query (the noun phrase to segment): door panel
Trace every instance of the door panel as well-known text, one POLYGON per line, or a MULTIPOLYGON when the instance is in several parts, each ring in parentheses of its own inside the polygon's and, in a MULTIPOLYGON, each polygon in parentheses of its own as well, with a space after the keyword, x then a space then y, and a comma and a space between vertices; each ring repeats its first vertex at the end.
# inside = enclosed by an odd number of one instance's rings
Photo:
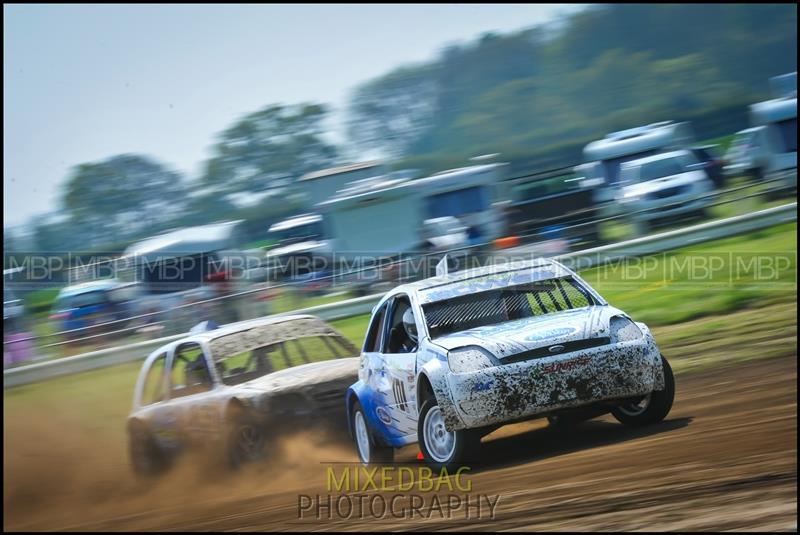
POLYGON ((405 436, 416 434, 417 420, 417 412, 415 391, 416 351, 405 353, 386 353, 392 329, 401 329, 405 333, 402 323, 403 312, 410 307, 410 301, 407 296, 401 294, 393 298, 389 305, 387 317, 384 328, 384 342, 381 347, 381 355, 383 362, 383 375, 379 384, 379 389, 384 398, 388 414, 392 421, 392 426, 396 428, 401 435, 405 436))

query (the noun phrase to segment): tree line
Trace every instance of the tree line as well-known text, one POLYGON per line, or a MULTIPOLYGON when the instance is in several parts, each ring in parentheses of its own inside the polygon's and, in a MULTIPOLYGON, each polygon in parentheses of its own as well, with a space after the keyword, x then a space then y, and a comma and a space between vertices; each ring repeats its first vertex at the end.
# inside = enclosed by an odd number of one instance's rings
POLYGON ((530 166, 575 163, 583 144, 608 132, 666 119, 693 119, 700 138, 729 133, 746 125, 746 105, 768 97, 768 77, 797 69, 797 5, 742 4, 632 5, 595 5, 569 16, 556 27, 539 26, 507 34, 487 33, 468 43, 447 46, 430 62, 399 67, 354 88, 345 111, 347 142, 340 147, 327 140, 325 126, 331 112, 325 104, 270 105, 244 116, 219 135, 199 177, 188 178, 149 156, 128 153, 74 167, 65 181, 58 209, 59 219, 41 219, 34 228, 37 248, 47 250, 112 248, 168 228, 234 218, 244 218, 251 239, 263 238, 270 223, 302 208, 302 199, 289 195, 300 175, 342 162, 345 155, 380 154, 397 165, 432 171, 463 163, 473 156, 495 152, 530 166))

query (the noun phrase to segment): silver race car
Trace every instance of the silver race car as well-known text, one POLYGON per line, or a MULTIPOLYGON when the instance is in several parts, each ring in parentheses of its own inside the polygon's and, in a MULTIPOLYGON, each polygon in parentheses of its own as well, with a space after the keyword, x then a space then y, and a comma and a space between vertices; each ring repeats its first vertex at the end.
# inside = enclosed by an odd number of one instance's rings
POLYGON ((217 460, 234 467, 260 458, 266 453, 272 440, 284 431, 317 423, 342 430, 346 421, 343 399, 346 389, 357 377, 358 349, 330 325, 313 316, 297 315, 241 322, 220 328, 200 329, 194 334, 166 345, 153 352, 144 362, 135 389, 132 411, 127 422, 131 460, 136 472, 155 473, 166 469, 181 451, 194 446, 212 450, 217 460))
POLYGON ((401 286, 388 293, 374 309, 361 356, 358 381, 347 392, 349 427, 362 463, 390 462, 394 448, 417 442, 427 462, 438 468, 451 468, 473 459, 481 436, 503 424, 544 415, 553 421, 592 417, 609 411, 622 423, 635 426, 661 421, 671 409, 674 395, 674 377, 646 325, 633 321, 626 313, 610 305, 573 271, 552 260, 538 260, 446 274, 401 286))

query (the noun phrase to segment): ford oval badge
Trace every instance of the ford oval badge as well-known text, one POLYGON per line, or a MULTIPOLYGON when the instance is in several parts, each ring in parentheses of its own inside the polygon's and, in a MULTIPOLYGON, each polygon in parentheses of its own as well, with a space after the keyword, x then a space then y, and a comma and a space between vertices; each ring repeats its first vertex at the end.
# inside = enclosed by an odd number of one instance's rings
POLYGON ((563 345, 555 345, 548 348, 548 349, 550 353, 558 353, 562 352, 565 348, 563 345))

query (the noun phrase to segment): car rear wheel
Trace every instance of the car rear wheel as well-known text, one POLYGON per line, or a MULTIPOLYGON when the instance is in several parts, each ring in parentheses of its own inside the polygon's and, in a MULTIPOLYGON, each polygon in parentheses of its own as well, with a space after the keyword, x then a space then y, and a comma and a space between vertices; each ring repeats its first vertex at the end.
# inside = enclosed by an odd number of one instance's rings
POLYGON ((355 402, 352 412, 353 437, 356 443, 356 447, 360 462, 365 465, 381 464, 390 463, 394 460, 394 447, 379 446, 375 444, 362 407, 359 402, 355 402))
POLYGON ((420 447, 425 460, 429 465, 440 471, 444 469, 451 471, 474 459, 480 444, 480 435, 474 430, 464 430, 448 431, 445 425, 444 416, 435 398, 431 397, 424 402, 421 408, 418 421, 418 435, 420 447))
POLYGON ((674 400, 675 386, 673 372, 667 360, 662 355, 661 359, 664 373, 665 389, 658 391, 654 391, 642 397, 628 401, 612 409, 612 414, 619 422, 629 426, 636 427, 659 422, 665 418, 671 409, 674 400))

